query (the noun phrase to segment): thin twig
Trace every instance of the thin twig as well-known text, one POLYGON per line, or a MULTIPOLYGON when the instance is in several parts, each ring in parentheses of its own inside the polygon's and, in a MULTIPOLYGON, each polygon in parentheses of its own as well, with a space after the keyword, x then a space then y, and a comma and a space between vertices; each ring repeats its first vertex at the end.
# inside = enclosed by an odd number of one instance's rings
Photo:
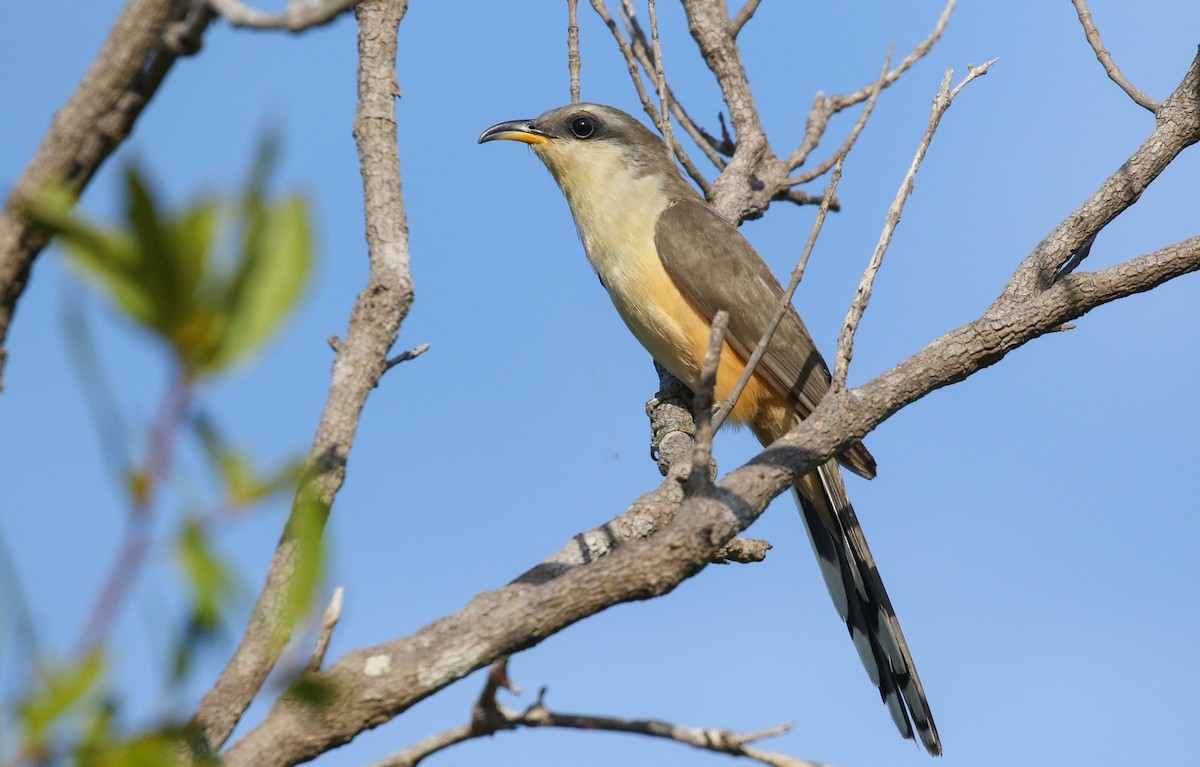
POLYGON ((713 428, 718 430, 733 409, 765 353, 776 330, 791 306, 794 294, 801 281, 809 259, 829 210, 842 174, 845 156, 843 153, 837 160, 828 186, 823 196, 804 248, 782 297, 771 320, 750 356, 738 380, 726 398, 720 409, 713 417, 713 428))
POLYGON ((246 28, 268 30, 284 30, 292 32, 299 32, 330 23, 341 14, 351 9, 359 0, 289 0, 284 13, 272 14, 257 10, 248 6, 240 0, 206 0, 208 4, 233 26, 246 28))
POLYGON ((721 355, 728 327, 729 315, 725 310, 718 310, 711 321, 709 343, 701 367, 699 380, 693 399, 693 414, 696 425, 696 431, 691 470, 687 483, 688 490, 696 492, 711 486, 711 456, 713 439, 716 429, 713 418, 714 394, 721 355))
POLYGON ((761 0, 748 0, 745 4, 729 22, 729 28, 731 37, 736 38, 740 33, 745 24, 752 18, 758 7, 761 0))
MULTIPOLYGON (((656 125, 662 120, 658 110, 654 105, 642 82, 637 59, 634 54, 630 43, 626 41, 614 19, 610 15, 603 0, 590 0, 592 7, 609 29, 626 62, 627 68, 644 110, 656 125)), ((675 155, 688 174, 707 196, 712 185, 694 165, 681 145, 676 141, 675 148, 675 155)))
POLYGON ((790 731, 793 723, 786 723, 750 733, 736 733, 728 729, 684 727, 659 720, 639 720, 554 712, 545 706, 546 687, 540 688, 537 700, 523 711, 513 711, 495 700, 496 691, 502 687, 511 691, 517 690, 507 676, 507 658, 494 665, 489 673, 481 694, 473 708, 470 721, 431 736, 384 759, 374 763, 371 767, 415 767, 426 758, 451 746, 472 739, 492 736, 498 732, 523 728, 557 728, 637 734, 669 740, 710 752, 743 757, 774 767, 823 767, 816 763, 783 754, 764 752, 750 748, 750 744, 769 738, 780 736, 790 731))
POLYGON ((384 373, 390 370, 394 367, 402 363, 416 358, 423 354, 431 348, 430 343, 422 343, 412 349, 401 353, 387 360, 384 367, 384 373))
POLYGON ((790 279, 788 285, 772 319, 749 358, 737 382, 714 418, 714 428, 719 428, 736 404, 763 356, 780 322, 792 304, 793 296, 802 278, 812 251, 828 212, 833 207, 845 160, 872 113, 880 93, 885 85, 893 49, 890 45, 880 74, 864 108, 847 139, 832 158, 834 170, 830 183, 820 200, 820 206, 804 248, 790 279))
POLYGON ((568 27, 567 31, 568 51, 568 63, 570 82, 571 103, 579 103, 581 98, 580 83, 581 60, 579 52, 579 30, 577 22, 577 10, 578 0, 568 0, 568 27))
POLYGON ((985 74, 998 59, 993 59, 980 66, 970 66, 967 76, 951 91, 950 86, 953 70, 947 70, 938 93, 934 100, 926 130, 919 144, 913 160, 887 213, 884 226, 876 247, 861 280, 842 327, 839 339, 831 390, 837 392, 844 389, 853 352, 854 337, 871 296, 874 281, 903 211, 905 203, 913 188, 915 178, 942 117, 948 109, 956 96, 966 84, 985 74))
POLYGON ((1131 83, 1123 74, 1104 45, 1085 0, 1071 0, 1074 6, 1085 33, 1086 38, 1109 77, 1116 84, 1136 103, 1153 113, 1157 113, 1160 103, 1143 92, 1131 83))
MULTIPOLYGON (((850 94, 826 97, 822 93, 816 96, 813 109, 808 118, 805 137, 786 162, 789 171, 794 170, 803 164, 824 133, 831 115, 840 112, 871 97, 879 85, 871 83, 850 94)), ((904 73, 929 52, 945 31, 956 0, 948 0, 931 33, 913 49, 911 53, 883 78, 882 88, 886 88, 899 79, 904 73)))
POLYGON ((654 75, 659 101, 661 118, 659 126, 661 132, 669 154, 674 154, 674 142, 670 119, 665 80, 665 67, 663 62, 661 44, 658 29, 656 6, 655 0, 647 0, 651 31, 652 47, 654 62, 654 75))
MULTIPOLYGON (((721 140, 711 135, 691 118, 667 83, 665 92, 671 113, 710 161, 719 171, 725 167, 726 162, 722 154, 731 155, 733 150, 733 142, 727 139, 721 140)), ((623 17, 630 40, 632 52, 643 70, 652 76, 655 71, 655 58, 651 51, 651 45, 635 16, 631 16, 627 7, 623 17)))
POLYGON ((853 147, 872 113, 879 95, 886 86, 889 74, 888 69, 894 49, 894 43, 889 45, 882 71, 873 88, 862 111, 841 147, 829 158, 817 166, 799 175, 789 179, 789 185, 794 186, 811 181, 823 175, 841 158, 845 157, 853 147))
POLYGON ((94 603, 79 640, 76 652, 81 657, 95 649, 108 635, 144 564, 150 546, 155 508, 160 491, 168 476, 173 460, 180 426, 189 408, 193 392, 191 379, 180 372, 174 379, 161 399, 150 433, 144 464, 129 477, 130 504, 125 529, 115 562, 108 574, 94 603))
POLYGON ((330 602, 323 615, 314 648, 306 667, 307 671, 312 672, 319 671, 322 665, 335 627, 340 619, 345 589, 342 585, 334 589, 330 602))

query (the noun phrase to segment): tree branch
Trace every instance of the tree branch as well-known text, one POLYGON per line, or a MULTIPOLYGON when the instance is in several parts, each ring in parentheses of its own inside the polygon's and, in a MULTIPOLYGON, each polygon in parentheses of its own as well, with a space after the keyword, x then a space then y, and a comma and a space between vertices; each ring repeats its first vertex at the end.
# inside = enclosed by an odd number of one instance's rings
POLYGON ((1099 31, 1086 4, 1086 0, 1072 0, 1087 40, 1109 77, 1136 103, 1153 113, 1157 112, 1160 106, 1158 102, 1143 92, 1127 80, 1112 58, 1101 39, 1099 31))
MULTIPOLYGON (((1029 296, 1016 298, 1008 291, 981 317, 935 340, 921 351, 857 389, 830 393, 807 419, 744 466, 728 474, 708 493, 683 499, 678 480, 670 478, 635 504, 640 515, 669 519, 653 537, 626 541, 599 558, 591 555, 587 540, 572 540, 561 552, 503 588, 480 594, 460 610, 405 637, 350 652, 317 677, 338 692, 332 704, 319 709, 285 697, 224 756, 226 765, 290 765, 309 759, 393 717, 456 680, 505 656, 532 646, 577 621, 621 602, 651 598, 666 593, 705 567, 715 552, 757 518, 770 500, 803 475, 856 442, 897 411, 934 390, 956 382, 1002 359, 1008 352, 1105 303, 1152 288, 1179 275, 1200 270, 1200 235, 1096 273, 1072 273, 1029 296)), ((1150 141, 1171 158, 1200 136, 1200 62, 1196 60, 1180 88, 1164 104, 1150 141)), ((1152 163, 1130 161, 1123 168, 1134 188, 1144 189, 1162 169, 1152 163)), ((633 508, 609 525, 628 525, 633 508)), ((610 539, 620 537, 616 529, 605 526, 610 539)), ((1020 268, 1043 256, 1035 251, 1020 268)))
MULTIPOLYGON (((713 137, 693 120, 669 86, 664 82, 665 90, 669 108, 676 119, 718 171, 724 168, 725 162, 720 153, 726 151, 732 155, 732 143, 727 144, 713 137)), ((630 40, 630 49, 643 71, 654 78, 657 67, 651 44, 647 39, 633 12, 632 4, 625 0, 622 5, 623 17, 630 40)), ((709 184, 705 178, 702 187, 709 184)))
POLYGON ((129 0, 81 81, 64 106, 55 115, 50 127, 0 213, 0 390, 7 353, 5 343, 17 304, 26 286, 34 260, 49 241, 48 233, 33 226, 21 213, 22 205, 48 183, 59 183, 78 195, 113 151, 128 137, 136 120, 178 57, 195 53, 213 15, 202 0, 129 0))
MULTIPOLYGON (((814 100, 814 105, 807 120, 805 136, 797 148, 786 161, 787 172, 791 172, 801 166, 819 143, 826 130, 831 116, 871 97, 874 91, 890 86, 930 51, 935 43, 939 40, 947 26, 951 13, 957 0, 948 0, 932 31, 895 69, 888 72, 882 77, 882 83, 869 84, 850 94, 828 97, 818 93, 814 100)), ((820 176, 832 166, 833 158, 823 164, 824 169, 814 175, 808 174, 813 178, 820 176)), ((800 183, 807 179, 801 177, 800 183)))
POLYGON ((938 93, 934 99, 927 127, 908 170, 895 197, 886 214, 885 223, 876 247, 860 281, 840 333, 831 385, 833 392, 844 389, 853 352, 854 338, 871 296, 874 281, 895 230, 898 225, 907 199, 914 187, 915 178, 942 117, 952 104, 954 98, 966 84, 985 74, 997 59, 993 59, 980 66, 970 66, 967 76, 951 91, 950 85, 953 71, 947 70, 938 93))
POLYGON ((764 180, 770 177, 758 171, 764 170, 764 160, 773 160, 736 42, 732 34, 724 3, 714 3, 707 0, 682 0, 690 31, 698 46, 707 66, 716 79, 727 107, 736 140, 733 156, 707 196, 720 213, 731 221, 760 216, 767 205, 759 206, 749 193, 757 184, 751 184, 752 179, 764 180))
POLYGON ((729 22, 730 34, 735 38, 739 35, 742 29, 748 21, 752 18, 760 3, 760 0, 748 0, 743 6, 729 22))
POLYGON ((398 27, 407 9, 407 0, 364 0, 355 7, 359 28, 358 107, 354 127, 364 185, 364 201, 370 268, 368 283, 352 307, 346 340, 338 345, 328 397, 307 460, 308 473, 298 492, 288 527, 276 550, 264 586, 253 609, 248 628, 227 667, 199 706, 193 722, 214 752, 221 747, 274 666, 290 634, 285 611, 298 561, 302 561, 304 542, 289 532, 301 512, 315 504, 328 511, 344 480, 347 460, 367 397, 387 369, 388 355, 414 299, 409 256, 406 217, 400 185, 395 106, 398 89, 394 72, 398 27))
POLYGON ((206 0, 210 5, 233 26, 246 28, 266 30, 284 30, 296 33, 330 23, 341 14, 351 9, 358 0, 289 0, 284 13, 270 14, 251 8, 240 0, 206 0))
POLYGON ((1156 113, 1156 126, 1152 133, 1124 164, 1112 174, 1088 200, 1056 226, 1038 245, 1015 271, 998 301, 1018 301, 1033 297, 1053 284, 1059 271, 1085 244, 1125 210, 1134 204, 1149 185, 1184 149, 1200 140, 1200 120, 1197 115, 1200 86, 1200 55, 1193 62, 1180 86, 1162 103, 1156 113))
POLYGON ((748 747, 752 743, 789 732, 792 725, 788 723, 749 733, 738 733, 722 728, 701 728, 685 727, 659 720, 640 720, 555 712, 545 706, 546 686, 540 689, 537 700, 522 712, 509 710, 494 698, 501 687, 515 693, 520 692, 507 678, 507 657, 492 667, 469 722, 431 736, 376 763, 370 767, 414 767, 428 757, 453 745, 472 739, 491 736, 498 732, 523 728, 559 728, 626 733, 661 738, 715 753, 744 757, 776 767, 822 767, 815 763, 782 754, 762 752, 748 747))
POLYGON ((570 82, 571 103, 579 103, 581 95, 580 90, 580 77, 581 61, 579 51, 579 30, 577 22, 577 10, 578 0, 568 0, 568 26, 567 31, 568 53, 568 66, 570 82))
MULTIPOLYGON (((637 59, 630 44, 621 33, 616 23, 607 10, 604 0, 590 0, 593 9, 609 29, 626 63, 633 84, 645 111, 656 125, 661 123, 661 116, 647 93, 639 72, 637 59)), ((703 191, 708 190, 711 185, 694 165, 680 144, 676 142, 674 148, 675 155, 685 170, 703 191)))

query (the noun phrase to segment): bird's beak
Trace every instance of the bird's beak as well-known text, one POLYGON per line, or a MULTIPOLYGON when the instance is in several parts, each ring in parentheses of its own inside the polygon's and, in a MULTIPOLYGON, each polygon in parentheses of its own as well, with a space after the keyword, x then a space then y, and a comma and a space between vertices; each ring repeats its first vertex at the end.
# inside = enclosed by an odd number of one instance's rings
POLYGON ((515 120, 501 123, 493 126, 484 131, 478 139, 478 144, 494 140, 508 140, 517 141, 533 145, 544 143, 550 138, 549 134, 535 128, 531 120, 515 120))

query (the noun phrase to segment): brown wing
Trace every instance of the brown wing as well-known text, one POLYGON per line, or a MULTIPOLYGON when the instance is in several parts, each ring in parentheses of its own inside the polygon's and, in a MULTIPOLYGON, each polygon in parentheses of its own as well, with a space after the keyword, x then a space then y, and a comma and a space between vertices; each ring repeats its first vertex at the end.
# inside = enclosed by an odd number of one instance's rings
MULTIPOLYGON (((727 340, 732 348, 747 360, 763 335, 783 297, 783 289, 768 267, 736 228, 702 201, 681 199, 662 212, 655 229, 655 243, 664 268, 681 292, 703 316, 710 320, 722 308, 730 314, 727 340)), ((775 389, 785 393, 801 418, 807 417, 829 389, 831 375, 798 313, 790 304, 760 363, 759 370, 775 389)), ((861 442, 848 450, 840 459, 853 472, 870 479, 875 475, 875 462, 861 442)))

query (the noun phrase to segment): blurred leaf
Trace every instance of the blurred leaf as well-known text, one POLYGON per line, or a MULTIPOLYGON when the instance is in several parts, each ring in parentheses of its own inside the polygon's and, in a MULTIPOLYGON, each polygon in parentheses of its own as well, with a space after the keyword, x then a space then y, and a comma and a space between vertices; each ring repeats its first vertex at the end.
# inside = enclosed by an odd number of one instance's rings
POLYGON ((245 242, 238 268, 228 286, 223 307, 226 324, 219 343, 204 366, 210 371, 225 368, 259 347, 290 313, 307 282, 311 267, 311 235, 307 205, 303 198, 293 197, 274 204, 250 204, 245 207, 245 242))
POLYGON ((221 608, 233 594, 234 581, 228 569, 215 552, 208 539, 207 532, 199 520, 191 519, 186 522, 178 540, 176 551, 179 563, 192 594, 194 619, 200 631, 213 632, 221 625, 221 608))
POLYGON ((104 288, 118 308, 142 324, 150 325, 154 318, 154 300, 142 287, 138 278, 138 255, 135 240, 129 232, 119 229, 107 230, 93 224, 74 212, 75 196, 66 187, 49 184, 44 186, 26 208, 26 214, 34 221, 59 237, 72 264, 93 281, 104 288))
POLYGON ((293 493, 302 475, 303 461, 299 459, 287 460, 275 470, 262 475, 256 471, 250 457, 234 449, 226 443, 213 421, 201 412, 191 421, 208 460, 222 480, 226 503, 234 509, 241 508, 260 502, 279 492, 293 493))
POLYGON ((288 587, 287 597, 283 606, 282 625, 288 631, 308 614, 324 573, 324 551, 322 541, 322 532, 329 513, 329 506, 317 499, 311 497, 311 490, 300 490, 284 535, 292 539, 296 548, 295 570, 288 587))
POLYGON ((330 679, 314 674, 305 672, 298 676, 288 688, 287 695, 293 699, 310 706, 320 708, 329 706, 334 700, 336 696, 337 688, 330 679))
MULTIPOLYGON (((78 764, 82 767, 160 767, 184 763, 181 759, 181 753, 191 753, 189 746, 194 737, 186 729, 174 728, 143 734, 129 740, 114 739, 104 743, 91 743, 80 749, 78 764)), ((186 763, 195 767, 216 767, 220 762, 215 758, 198 757, 186 763)))
POLYGON ((125 168, 125 194, 126 214, 136 245, 138 283, 154 307, 150 325, 164 336, 170 338, 191 312, 194 296, 185 290, 178 275, 181 268, 181 254, 175 251, 168 231, 169 222, 163 221, 145 180, 136 166, 131 165, 125 168))
POLYGON ((258 350, 294 308, 311 271, 312 239, 307 203, 297 195, 272 201, 264 194, 277 154, 277 144, 267 139, 260 148, 244 190, 223 203, 212 199, 198 201, 174 214, 164 213, 143 174, 133 165, 125 170, 125 225, 108 229, 90 223, 73 211, 75 198, 67 188, 47 186, 26 209, 31 219, 60 237, 72 263, 104 290, 116 308, 168 344, 188 377, 218 373, 258 350), (238 237, 220 236, 222 227, 237 233, 238 237), (234 253, 221 254, 220 247, 234 246, 234 253))
POLYGON ((26 753, 37 753, 44 749, 49 732, 63 717, 80 703, 97 685, 105 666, 103 656, 99 650, 95 650, 78 660, 58 668, 45 669, 40 685, 19 707, 19 715, 24 729, 23 736, 24 744, 22 751, 26 753))

